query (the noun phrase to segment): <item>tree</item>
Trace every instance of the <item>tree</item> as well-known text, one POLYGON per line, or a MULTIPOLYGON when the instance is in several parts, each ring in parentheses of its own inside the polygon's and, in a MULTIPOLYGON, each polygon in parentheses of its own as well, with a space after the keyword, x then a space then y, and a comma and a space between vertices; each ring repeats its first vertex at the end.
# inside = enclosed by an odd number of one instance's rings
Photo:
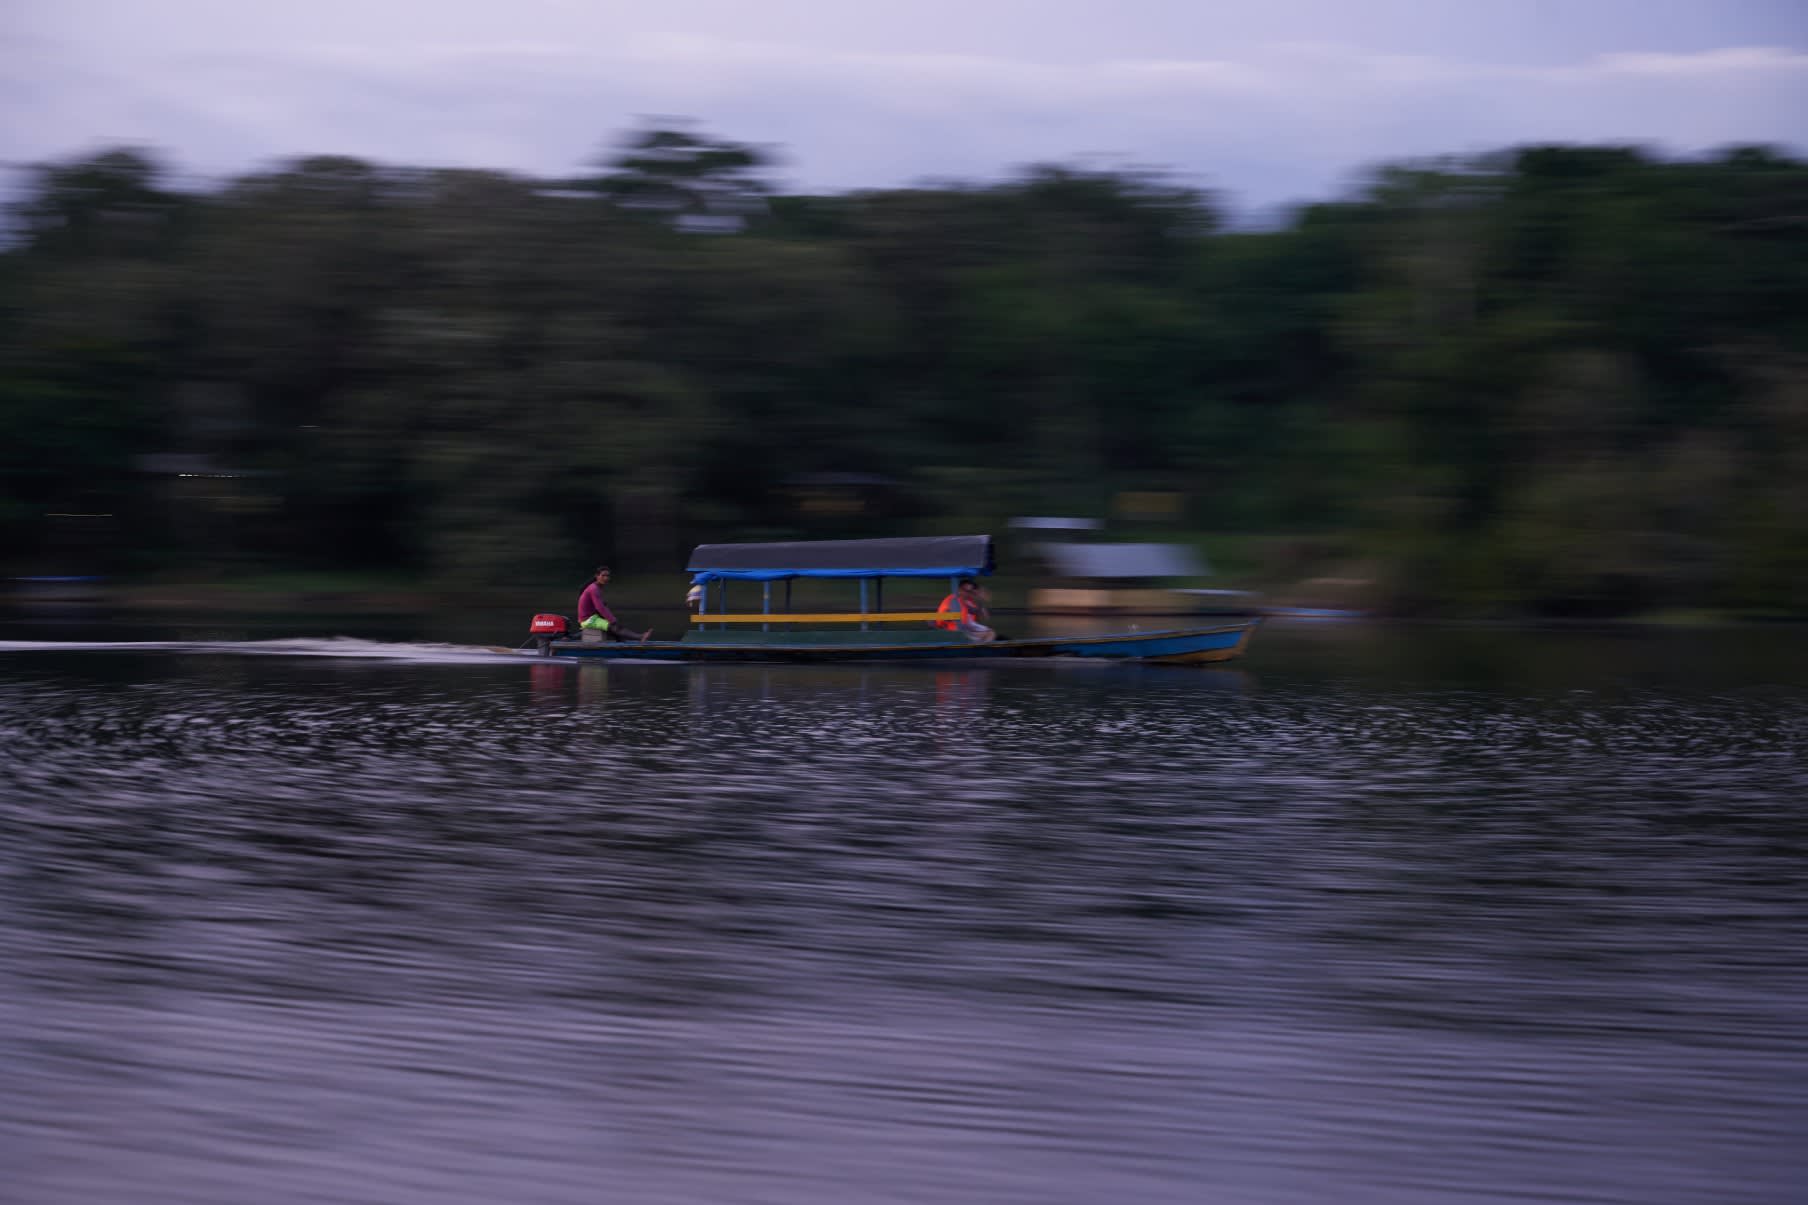
POLYGON ((736 230, 766 213, 770 184, 759 174, 773 162, 769 153, 753 146, 710 137, 678 123, 645 126, 625 136, 616 152, 598 162, 610 172, 590 185, 625 210, 656 215, 681 229, 736 230))

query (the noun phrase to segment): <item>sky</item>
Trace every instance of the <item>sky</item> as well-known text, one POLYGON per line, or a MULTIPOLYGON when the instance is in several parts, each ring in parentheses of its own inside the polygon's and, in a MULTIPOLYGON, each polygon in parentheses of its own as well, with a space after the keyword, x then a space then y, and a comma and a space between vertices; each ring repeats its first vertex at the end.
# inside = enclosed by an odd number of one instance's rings
POLYGON ((1163 169, 1249 210, 1341 195, 1378 162, 1481 151, 1532 141, 1636 142, 1681 155, 1752 141, 1808 149, 1808 0, 840 0, 5 0, 0 2, 0 163, 17 167, 126 143, 152 147, 185 183, 204 183, 305 153, 348 154, 395 165, 487 167, 554 177, 580 170, 648 116, 686 116, 710 134, 776 150, 778 182, 790 190, 839 191, 938 179, 999 180, 1025 164, 1051 162, 1163 169))

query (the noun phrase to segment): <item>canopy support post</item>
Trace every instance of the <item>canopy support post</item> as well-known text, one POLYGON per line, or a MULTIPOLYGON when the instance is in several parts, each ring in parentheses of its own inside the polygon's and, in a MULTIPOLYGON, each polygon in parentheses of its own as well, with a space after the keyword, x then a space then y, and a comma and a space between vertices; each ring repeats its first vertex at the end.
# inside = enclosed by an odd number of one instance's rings
MULTIPOLYGON (((769 615, 772 609, 771 582, 768 580, 763 583, 763 613, 769 615)), ((762 632, 770 632, 770 622, 762 622, 762 632)))
POLYGON ((868 614, 868 590, 869 578, 860 578, 860 612, 863 617, 860 626, 861 631, 868 631, 868 624, 864 617, 868 614))

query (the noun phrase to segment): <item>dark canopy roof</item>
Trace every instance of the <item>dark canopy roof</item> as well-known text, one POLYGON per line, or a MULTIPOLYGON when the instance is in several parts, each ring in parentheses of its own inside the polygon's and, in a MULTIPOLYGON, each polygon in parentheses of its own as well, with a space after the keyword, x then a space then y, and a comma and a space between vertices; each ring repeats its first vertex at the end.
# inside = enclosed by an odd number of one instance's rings
POLYGON ((924 537, 702 545, 695 549, 686 568, 697 582, 716 580, 774 580, 788 578, 937 577, 990 575, 994 567, 992 541, 989 535, 970 536, 924 537))

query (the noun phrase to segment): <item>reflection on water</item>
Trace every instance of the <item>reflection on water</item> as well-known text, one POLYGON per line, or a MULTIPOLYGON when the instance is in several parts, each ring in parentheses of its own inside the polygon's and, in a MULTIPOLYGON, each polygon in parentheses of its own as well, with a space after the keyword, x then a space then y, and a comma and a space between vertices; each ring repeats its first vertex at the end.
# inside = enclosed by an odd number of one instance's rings
POLYGON ((846 1202, 1779 1201, 1808 1179, 1798 1140, 1808 1108, 1808 907, 1802 900, 1808 681, 1790 638, 1723 640, 1712 657, 1687 639, 1271 630, 1240 669, 709 667, 118 653, 0 653, 0 1000, 9 1091, 0 1096, 0 1155, 11 1201, 846 1202))

